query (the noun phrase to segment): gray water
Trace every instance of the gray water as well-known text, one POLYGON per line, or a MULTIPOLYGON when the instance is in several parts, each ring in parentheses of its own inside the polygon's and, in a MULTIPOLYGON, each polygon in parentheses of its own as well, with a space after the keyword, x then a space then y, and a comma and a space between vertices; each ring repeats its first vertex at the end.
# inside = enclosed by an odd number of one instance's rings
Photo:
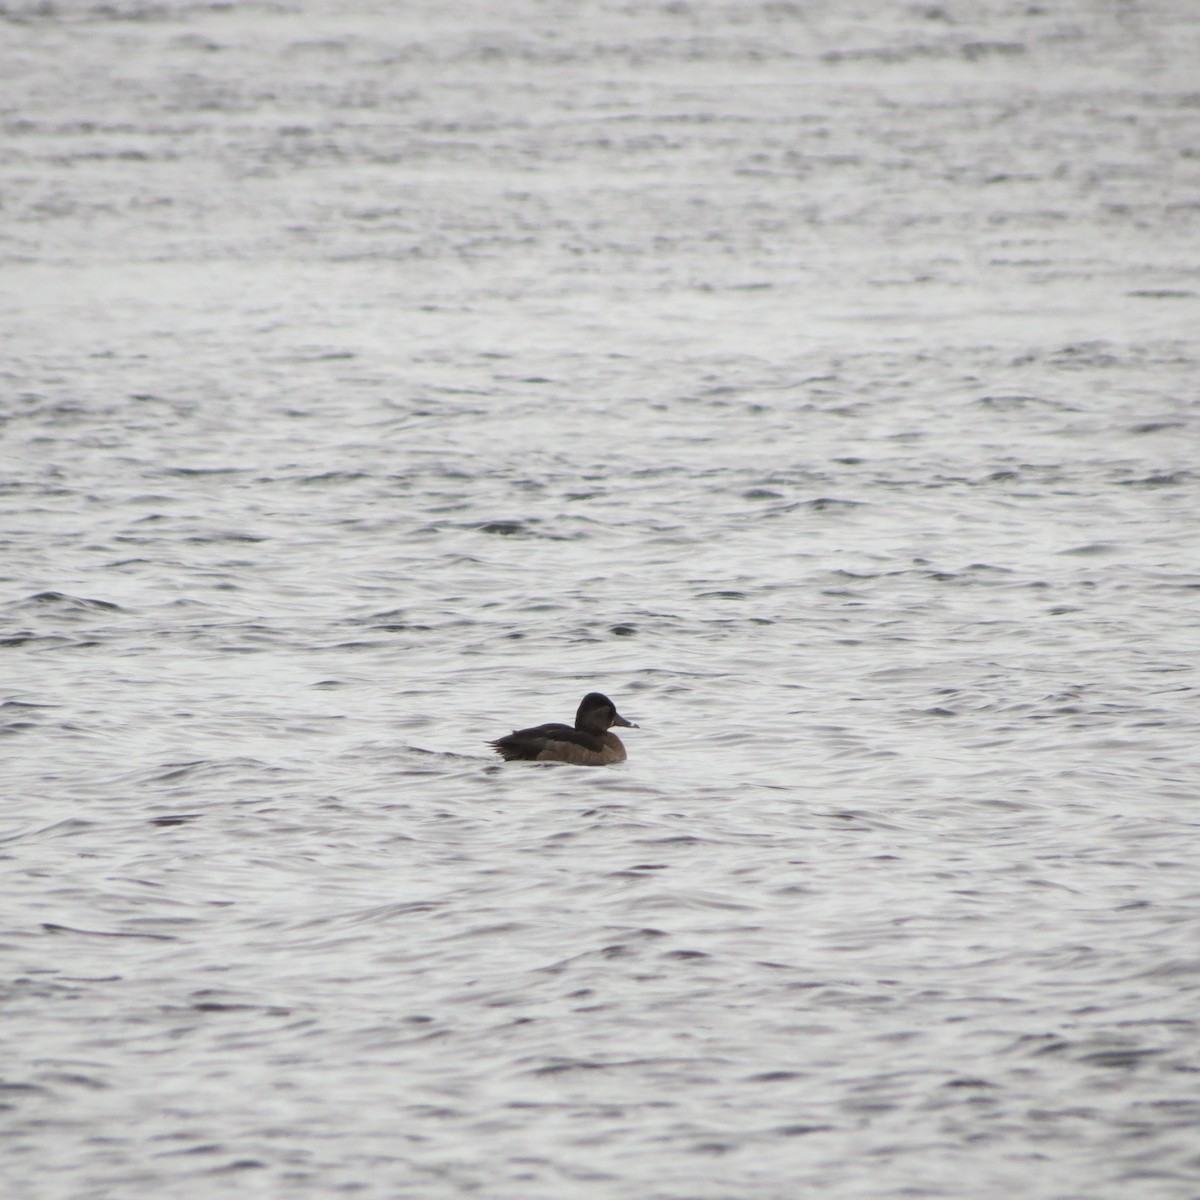
POLYGON ((707 1200, 1200 1197, 1200 544, 1200 12, 1190 0, 922 4, 758 3, 109 3, 0 6, 1 779, 0 1183, 20 1200, 259 1197, 707 1200), (567 719, 594 688, 639 724, 617 769, 498 763, 484 743, 516 726, 567 719))

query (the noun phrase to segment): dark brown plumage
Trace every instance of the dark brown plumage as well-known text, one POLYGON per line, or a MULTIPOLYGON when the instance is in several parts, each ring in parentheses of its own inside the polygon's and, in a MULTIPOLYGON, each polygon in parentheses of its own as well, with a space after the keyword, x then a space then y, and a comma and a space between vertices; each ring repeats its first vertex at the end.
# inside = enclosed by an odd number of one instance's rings
POLYGON ((602 694, 593 692, 584 697, 578 708, 573 727, 555 722, 516 731, 488 743, 506 760, 554 761, 582 765, 607 765, 627 760, 626 750, 619 738, 607 730, 614 725, 632 728, 638 727, 618 713, 612 701, 602 694))

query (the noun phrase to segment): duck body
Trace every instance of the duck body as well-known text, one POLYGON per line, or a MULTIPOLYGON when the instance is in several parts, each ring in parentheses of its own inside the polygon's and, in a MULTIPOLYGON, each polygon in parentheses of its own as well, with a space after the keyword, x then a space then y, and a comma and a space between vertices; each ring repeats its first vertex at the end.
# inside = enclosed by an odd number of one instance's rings
POLYGON ((614 725, 636 728, 633 723, 620 716, 611 700, 599 693, 589 693, 581 702, 573 726, 559 723, 549 723, 516 731, 489 743, 505 760, 547 761, 596 766, 609 765, 625 761, 628 756, 620 739, 608 730, 614 725))

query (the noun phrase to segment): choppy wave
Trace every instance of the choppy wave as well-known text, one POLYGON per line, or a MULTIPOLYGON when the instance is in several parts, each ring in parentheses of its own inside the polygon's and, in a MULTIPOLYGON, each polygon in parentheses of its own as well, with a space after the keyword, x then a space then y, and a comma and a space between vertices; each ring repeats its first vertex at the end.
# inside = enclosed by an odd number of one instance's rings
POLYGON ((1114 8, 792 5, 404 6, 300 0, 284 5, 4 4, 1 301, 7 331, 0 375, 0 698, 6 1053, 0 1086, 6 1195, 191 1198, 221 1186, 276 1196, 694 1199, 917 1196, 1190 1197, 1196 1195, 1196 511, 1195 70, 1198 22, 1178 0, 1114 8), (596 687, 639 724, 620 769, 499 763, 486 742, 516 726, 563 719, 596 687))

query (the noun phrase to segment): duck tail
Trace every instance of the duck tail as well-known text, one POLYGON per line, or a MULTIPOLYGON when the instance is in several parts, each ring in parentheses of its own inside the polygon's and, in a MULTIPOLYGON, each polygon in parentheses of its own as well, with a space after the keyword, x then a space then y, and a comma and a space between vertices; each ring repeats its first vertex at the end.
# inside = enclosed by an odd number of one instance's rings
POLYGON ((524 757, 521 746, 509 735, 486 743, 491 747, 506 761, 512 761, 524 757))

